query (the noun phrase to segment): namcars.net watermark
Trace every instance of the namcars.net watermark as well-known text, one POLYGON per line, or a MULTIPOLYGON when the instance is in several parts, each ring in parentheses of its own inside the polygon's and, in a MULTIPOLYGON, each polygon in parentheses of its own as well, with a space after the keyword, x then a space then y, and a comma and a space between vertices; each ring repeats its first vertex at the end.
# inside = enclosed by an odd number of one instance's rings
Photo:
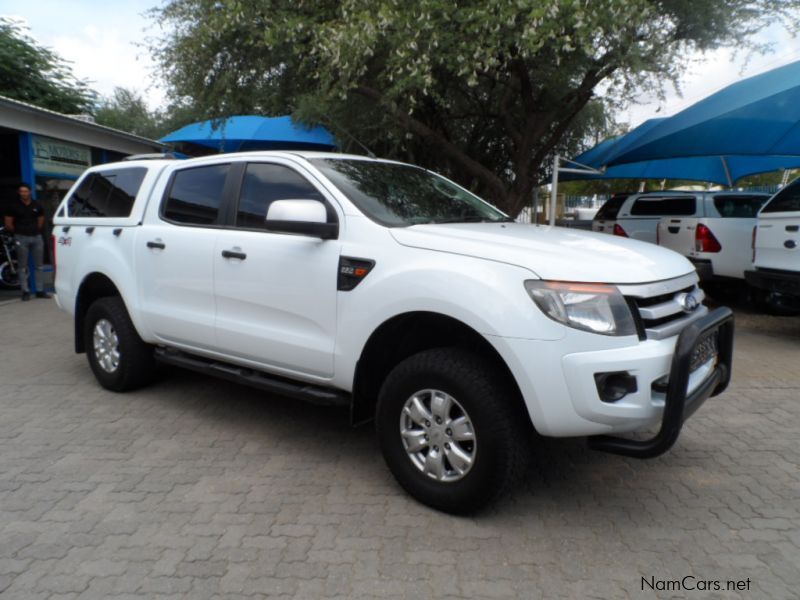
POLYGON ((692 575, 688 575, 679 579, 658 579, 653 576, 641 578, 641 591, 741 591, 751 591, 751 578, 740 580, 724 580, 702 579, 692 575))

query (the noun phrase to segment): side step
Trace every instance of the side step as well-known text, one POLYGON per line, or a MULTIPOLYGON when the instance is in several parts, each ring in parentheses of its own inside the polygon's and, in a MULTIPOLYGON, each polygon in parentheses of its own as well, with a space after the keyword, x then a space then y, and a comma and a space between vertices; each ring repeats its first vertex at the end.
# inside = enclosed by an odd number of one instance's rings
POLYGON ((332 388, 328 388, 271 375, 258 371, 190 354, 173 349, 157 347, 154 352, 155 359, 160 362, 196 371, 284 396, 300 399, 316 405, 327 406, 350 406, 352 397, 346 392, 332 388))

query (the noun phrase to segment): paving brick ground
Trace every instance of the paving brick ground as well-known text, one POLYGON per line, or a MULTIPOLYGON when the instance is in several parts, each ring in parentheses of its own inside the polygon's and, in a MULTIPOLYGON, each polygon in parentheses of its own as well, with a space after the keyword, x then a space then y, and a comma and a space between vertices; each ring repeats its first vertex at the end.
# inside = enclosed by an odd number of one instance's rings
POLYGON ((674 451, 648 463, 590 452, 577 440, 544 442, 525 486, 511 498, 475 518, 456 518, 431 511, 406 497, 385 469, 370 428, 350 430, 345 412, 299 404, 207 377, 179 372, 149 389, 125 395, 111 394, 97 387, 83 357, 71 353, 71 322, 48 301, 0 305, 0 596, 11 599, 156 598, 451 598, 800 598, 800 319, 766 317, 739 311, 734 387, 711 401, 691 420, 674 451), (700 580, 750 580, 748 592, 655 592, 642 588, 642 578, 668 581, 690 576, 700 580))

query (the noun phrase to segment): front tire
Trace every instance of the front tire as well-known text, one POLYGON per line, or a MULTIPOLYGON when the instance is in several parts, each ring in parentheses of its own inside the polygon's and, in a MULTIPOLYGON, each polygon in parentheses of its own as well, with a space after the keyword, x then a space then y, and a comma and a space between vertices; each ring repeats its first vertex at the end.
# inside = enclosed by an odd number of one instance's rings
POLYGON ((413 355, 396 366, 386 379, 380 391, 376 415, 376 425, 383 454, 389 468, 402 487, 420 502, 442 511, 459 514, 475 512, 511 489, 524 474, 529 458, 532 427, 515 389, 507 380, 508 376, 479 356, 459 348, 439 348, 413 355))
POLYGON ((92 303, 87 312, 84 321, 84 342, 88 361, 95 376, 101 386, 112 391, 121 392, 136 389, 150 382, 156 370, 152 347, 140 338, 120 296, 101 298, 92 303))

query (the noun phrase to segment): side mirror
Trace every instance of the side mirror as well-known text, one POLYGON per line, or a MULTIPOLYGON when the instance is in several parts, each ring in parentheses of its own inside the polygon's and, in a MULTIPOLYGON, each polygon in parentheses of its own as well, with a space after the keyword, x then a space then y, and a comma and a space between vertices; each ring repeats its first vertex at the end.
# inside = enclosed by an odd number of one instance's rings
POLYGON ((321 202, 316 200, 302 199, 287 199, 285 200, 276 200, 270 204, 265 221, 266 229, 273 232, 290 233, 318 237, 322 239, 336 239, 338 235, 338 223, 328 223, 326 206, 321 202))

